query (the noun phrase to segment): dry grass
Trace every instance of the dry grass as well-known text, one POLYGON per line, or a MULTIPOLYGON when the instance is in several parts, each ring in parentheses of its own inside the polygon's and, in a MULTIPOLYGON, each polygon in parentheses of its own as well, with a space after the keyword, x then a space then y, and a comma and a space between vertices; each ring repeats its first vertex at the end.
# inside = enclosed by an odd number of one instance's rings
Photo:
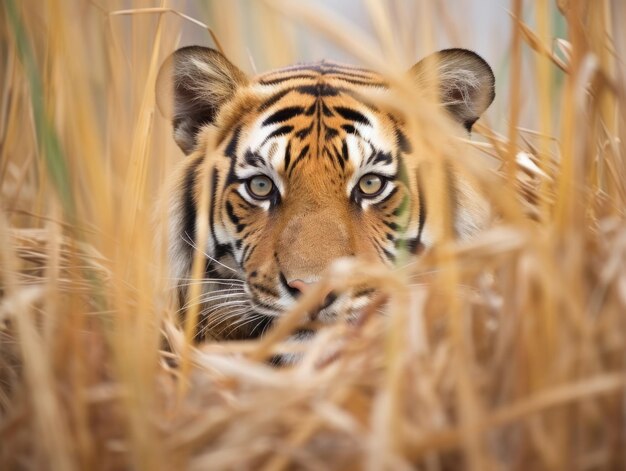
MULTIPOLYGON (((313 293, 261 341, 192 345, 176 324, 166 294, 167 279, 162 254, 154 255, 151 213, 158 189, 180 154, 170 135, 169 124, 155 113, 154 79, 162 59, 175 48, 180 30, 205 27, 167 10, 177 5, 134 2, 5 0, 0 9, 0 463, 2 469, 388 469, 624 469, 626 465, 626 219, 624 32, 612 28, 611 20, 625 13, 621 1, 558 1, 560 12, 552 11, 547 0, 532 2, 532 25, 515 21, 528 6, 517 0, 510 5, 515 28, 509 56, 510 83, 497 98, 509 115, 500 133, 481 120, 474 146, 500 164, 498 173, 474 164, 466 168, 502 215, 498 225, 468 244, 444 243, 437 250, 390 273, 357 264, 337 270, 325 281, 339 288, 364 277, 377 280, 386 295, 356 324, 340 323, 320 330, 300 365, 276 370, 263 361, 274 352, 292 347, 280 343, 317 293, 313 293), (538 101, 531 106, 532 130, 519 128, 519 116, 531 88, 538 101), (542 172, 521 169, 513 163, 518 152, 525 151, 542 172), (568 37, 555 39, 550 21, 561 14, 567 23, 568 37), (522 69, 532 80, 522 81, 522 69)), ((254 3, 255 25, 267 46, 265 61, 274 65, 293 58, 284 24, 295 19, 321 32, 367 65, 386 72, 395 82, 414 58, 389 13, 403 3, 364 2, 376 35, 369 37, 311 3, 269 0, 254 3)), ((442 19, 456 14, 435 2, 417 2, 420 15, 413 29, 427 47, 436 28, 459 34, 442 19)), ((395 101, 430 138, 425 144, 445 153, 442 130, 428 129, 408 89, 395 101)), ((209 14, 219 24, 243 14, 240 3, 215 2, 209 14)), ((226 52, 241 49, 242 33, 234 25, 226 35, 206 31, 206 44, 216 35, 226 52)))

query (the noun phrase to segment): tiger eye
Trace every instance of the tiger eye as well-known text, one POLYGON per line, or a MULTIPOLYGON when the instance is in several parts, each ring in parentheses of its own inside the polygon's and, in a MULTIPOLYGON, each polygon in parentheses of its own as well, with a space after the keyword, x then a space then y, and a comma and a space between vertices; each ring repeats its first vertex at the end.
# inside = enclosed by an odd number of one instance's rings
POLYGON ((373 174, 364 175, 359 181, 358 186, 360 191, 363 195, 370 196, 374 196, 378 194, 382 189, 384 184, 383 180, 380 176, 373 174))
POLYGON ((258 175, 251 178, 248 182, 248 188, 251 194, 255 197, 260 198, 264 198, 270 195, 274 187, 272 180, 268 177, 263 175, 258 175))

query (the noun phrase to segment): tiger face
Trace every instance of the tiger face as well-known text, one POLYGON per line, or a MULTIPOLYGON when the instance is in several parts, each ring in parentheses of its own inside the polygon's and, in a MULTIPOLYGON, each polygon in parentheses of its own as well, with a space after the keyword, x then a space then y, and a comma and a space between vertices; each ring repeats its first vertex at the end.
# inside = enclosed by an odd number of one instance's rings
MULTIPOLYGON (((428 212, 413 143, 401 117, 378 106, 374 98, 388 94, 389 86, 382 76, 365 69, 325 62, 292 66, 250 79, 216 50, 189 46, 175 52, 161 70, 157 84, 158 105, 172 120, 175 140, 187 156, 168 183, 169 259, 183 309, 191 303, 201 303, 201 335, 222 338, 245 338, 260 334, 271 321, 295 305, 299 296, 317 282, 335 259, 355 257, 371 263, 393 266, 402 252, 416 254, 437 242, 429 220, 438 218, 428 212), (191 263, 197 250, 207 262, 201 299, 187 299, 191 263), (206 240, 198 240, 197 218, 205 218, 209 228, 206 240), (208 214, 198 214, 203 194, 208 198, 208 214)), ((467 131, 494 99, 494 74, 482 58, 465 49, 442 50, 413 67, 411 73, 418 84, 435 70, 441 102, 451 118, 467 131)), ((345 293, 329 292, 312 317, 323 322, 342 316, 355 317, 368 303, 376 287, 360 285, 345 293)), ((455 227, 460 235, 472 233, 483 224, 487 213, 457 181, 456 198, 462 206, 464 197, 474 212, 461 209, 456 213, 455 227)))

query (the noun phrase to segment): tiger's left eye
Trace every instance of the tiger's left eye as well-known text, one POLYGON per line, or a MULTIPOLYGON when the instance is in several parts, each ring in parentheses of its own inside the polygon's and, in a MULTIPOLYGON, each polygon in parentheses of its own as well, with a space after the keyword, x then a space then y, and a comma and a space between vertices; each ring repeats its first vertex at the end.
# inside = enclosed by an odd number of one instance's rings
POLYGON ((264 175, 257 175, 248 180, 247 184, 249 192, 255 197, 261 199, 268 197, 272 192, 274 188, 274 184, 272 180, 268 177, 264 175))
POLYGON ((373 174, 367 174, 360 178, 358 184, 358 188, 362 195, 368 197, 372 197, 376 196, 380 194, 385 185, 385 182, 381 176, 373 174))

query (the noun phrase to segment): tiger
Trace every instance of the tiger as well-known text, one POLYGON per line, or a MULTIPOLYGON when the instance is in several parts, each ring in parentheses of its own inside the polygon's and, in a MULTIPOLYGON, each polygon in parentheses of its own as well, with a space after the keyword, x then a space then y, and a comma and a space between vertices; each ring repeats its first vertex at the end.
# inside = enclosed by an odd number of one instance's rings
MULTIPOLYGON (((171 121, 174 139, 185 155, 166 183, 167 253, 181 313, 194 303, 200 305, 196 339, 250 339, 263 335, 273 323, 296 304, 299 298, 316 284, 335 261, 349 257, 392 268, 402 252, 417 257, 434 246, 440 238, 441 212, 431 205, 416 154, 421 152, 404 116, 384 104, 384 98, 395 88, 384 75, 366 68, 325 61, 298 64, 249 77, 220 52, 208 47, 191 46, 178 49, 165 61, 157 77, 156 104, 171 121), (192 261, 198 252, 205 267, 201 280, 191 280, 192 261), (206 240, 198 240, 198 220, 208 224, 206 240), (200 297, 190 300, 190 284, 201 283, 200 297), (208 213, 199 214, 203 193, 208 199, 208 213)), ((435 104, 452 128, 466 136, 495 98, 495 77, 488 63, 473 51, 458 48, 441 50, 419 61, 406 74, 417 89, 436 81, 435 104)), ((491 212, 483 197, 460 175, 451 175, 450 184, 454 205, 452 225, 455 237, 469 238, 487 225, 491 212)), ((358 286, 344 292, 329 291, 311 318, 323 323, 342 318, 356 318, 375 296, 376 286, 358 286)))

